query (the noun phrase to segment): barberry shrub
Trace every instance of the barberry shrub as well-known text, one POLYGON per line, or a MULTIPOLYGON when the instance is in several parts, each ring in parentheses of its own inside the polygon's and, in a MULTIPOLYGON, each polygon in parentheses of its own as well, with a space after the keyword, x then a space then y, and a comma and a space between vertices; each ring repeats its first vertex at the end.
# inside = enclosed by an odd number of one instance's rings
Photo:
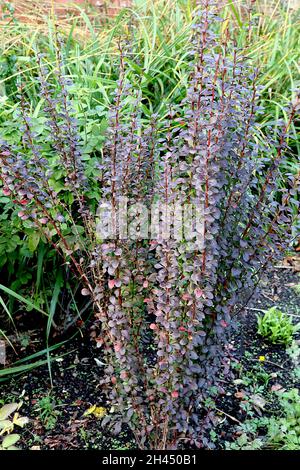
POLYGON ((268 140, 262 140, 255 116, 263 111, 258 105, 260 89, 257 85, 258 70, 253 69, 226 29, 210 1, 204 0, 195 19, 191 43, 188 86, 185 99, 178 105, 170 105, 165 117, 155 114, 147 120, 138 77, 128 77, 126 70, 127 52, 120 47, 120 74, 109 115, 109 130, 93 171, 86 172, 86 162, 82 155, 78 126, 74 117, 62 57, 58 54, 57 74, 60 85, 59 93, 52 87, 42 54, 38 56, 42 99, 48 122, 52 155, 46 157, 36 143, 31 127, 30 112, 24 93, 20 93, 20 111, 23 122, 23 145, 17 149, 2 141, 0 161, 4 195, 12 197, 23 223, 37 229, 70 265, 82 284, 82 294, 92 298, 95 314, 96 339, 104 366, 103 388, 116 409, 109 419, 116 433, 125 422, 131 427, 140 448, 171 449, 188 442, 199 447, 212 446, 206 434, 214 422, 213 404, 215 395, 223 392, 224 379, 230 372, 230 337, 245 307, 252 297, 266 268, 283 254, 295 235, 292 227, 298 211, 297 189, 299 175, 285 175, 286 183, 284 190, 277 185, 284 159, 288 157, 288 132, 299 106, 298 98, 290 106, 288 123, 270 130, 268 140), (60 174, 59 190, 53 175, 60 174))

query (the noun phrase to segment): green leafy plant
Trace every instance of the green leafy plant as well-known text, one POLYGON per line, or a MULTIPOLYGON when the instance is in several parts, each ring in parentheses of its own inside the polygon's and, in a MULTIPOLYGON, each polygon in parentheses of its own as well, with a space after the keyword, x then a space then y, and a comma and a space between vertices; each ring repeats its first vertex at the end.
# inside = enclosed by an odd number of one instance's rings
POLYGON ((293 366, 292 370, 292 374, 295 380, 298 380, 300 377, 300 366, 299 368, 300 362, 300 349, 299 342, 294 340, 292 342, 286 350, 287 353, 289 357, 292 362, 293 366))
POLYGON ((5 436, 1 443, 0 448, 0 450, 19 450, 15 445, 19 440, 20 439, 20 435, 18 434, 11 434, 6 436, 5 436))
POLYGON ((257 316, 258 332, 260 335, 267 339, 271 342, 275 344, 283 344, 287 345, 292 342, 293 336, 298 329, 300 325, 293 325, 293 324, 289 316, 285 313, 281 311, 276 307, 273 307, 265 312, 263 316, 257 316))
POLYGON ((262 448, 263 442, 261 439, 257 438, 251 440, 251 437, 246 434, 247 433, 242 433, 236 440, 236 441, 231 443, 227 442, 225 444, 225 449, 228 450, 258 450, 262 448))
POLYGON ((49 395, 46 396, 38 400, 37 406, 36 408, 39 414, 41 420, 43 424, 47 430, 50 430, 54 428, 57 422, 57 420, 60 414, 60 412, 57 408, 57 404, 54 399, 54 398, 49 395))
POLYGON ((280 404, 283 411, 282 416, 278 419, 271 419, 268 428, 268 435, 269 445, 278 449, 279 450, 300 450, 300 397, 298 389, 292 389, 283 393, 280 398, 280 404))
POLYGON ((295 284, 297 285, 293 286, 294 291, 299 295, 300 295, 300 284, 295 284))
POLYGON ((14 445, 20 440, 20 435, 15 433, 11 434, 15 427, 16 426, 23 428, 30 420, 26 417, 20 416, 18 411, 22 405, 22 402, 18 403, 10 403, 3 405, 0 411, 0 436, 6 435, 2 440, 0 444, 0 450, 15 450, 19 449, 14 445))
POLYGON ((234 442, 225 442, 225 450, 248 450, 265 449, 288 450, 300 450, 300 397, 298 389, 292 389, 278 394, 278 403, 280 410, 278 416, 265 416, 257 418, 252 418, 247 420, 238 427, 237 432, 239 435, 234 442))

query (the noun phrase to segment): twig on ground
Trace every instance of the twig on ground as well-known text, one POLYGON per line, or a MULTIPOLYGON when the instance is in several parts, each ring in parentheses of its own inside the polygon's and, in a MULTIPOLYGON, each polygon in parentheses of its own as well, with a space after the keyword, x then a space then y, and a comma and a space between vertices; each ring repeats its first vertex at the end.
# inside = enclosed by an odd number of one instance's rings
MULTIPOLYGON (((264 363, 268 363, 282 369, 284 369, 284 367, 276 363, 266 359, 265 358, 264 363)), ((257 362, 257 359, 250 359, 250 361, 257 362)))
POLYGON ((220 408, 215 408, 218 412, 224 415, 235 422, 236 422, 241 425, 243 423, 240 421, 236 418, 227 413, 222 410, 218 409, 220 408))

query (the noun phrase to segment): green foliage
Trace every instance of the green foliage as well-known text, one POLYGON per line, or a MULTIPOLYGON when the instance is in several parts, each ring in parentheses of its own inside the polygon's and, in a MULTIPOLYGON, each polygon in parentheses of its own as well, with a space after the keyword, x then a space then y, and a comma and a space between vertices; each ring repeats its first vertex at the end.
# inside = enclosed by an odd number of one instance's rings
POLYGON ((61 413, 57 408, 58 404, 56 402, 54 398, 48 395, 38 400, 36 407, 36 411, 37 411, 42 422, 46 430, 50 430, 55 428, 58 418, 61 413))
POLYGON ((20 435, 18 434, 10 434, 6 436, 5 436, 0 445, 0 450, 19 450, 15 445, 20 439, 20 435))
POLYGON ((298 381, 300 378, 300 366, 299 368, 300 360, 300 351, 299 342, 293 340, 291 344, 289 346, 286 351, 289 356, 291 360, 293 365, 292 370, 292 377, 293 375, 295 381, 298 381))
POLYGON ((292 342, 293 336, 299 327, 299 325, 294 326, 290 318, 287 314, 282 312, 276 307, 272 307, 262 316, 257 316, 258 332, 260 335, 267 339, 271 342, 275 344, 282 344, 287 345, 292 342))
POLYGON ((300 450, 300 397, 298 389, 292 389, 282 394, 280 398, 280 404, 282 408, 282 416, 278 419, 271 417, 268 428, 268 439, 271 446, 281 450, 300 450))
POLYGON ((253 439, 245 433, 242 433, 236 440, 236 441, 232 443, 226 442, 225 445, 225 449, 228 450, 258 450, 262 448, 263 444, 263 443, 262 439, 257 438, 253 439))
POLYGON ((19 450, 15 445, 20 439, 20 434, 11 434, 15 427, 16 426, 22 428, 29 422, 29 418, 20 416, 19 415, 18 411, 22 405, 22 402, 18 403, 10 403, 3 405, 0 411, 0 436, 7 434, 3 438, 0 444, 0 450, 19 450))
POLYGON ((238 427, 239 437, 233 442, 226 442, 225 445, 226 450, 248 450, 265 449, 288 450, 300 450, 300 398, 298 389, 293 389, 278 394, 278 403, 280 410, 278 416, 251 418, 238 427))
MULTIPOLYGON (((86 24, 82 34, 76 34, 77 26, 75 20, 66 31, 59 27, 59 35, 63 37, 62 54, 64 59, 66 76, 72 78, 71 96, 79 126, 82 144, 82 151, 88 163, 87 176, 97 174, 96 163, 103 146, 104 136, 108 126, 107 112, 118 75, 117 43, 120 37, 131 41, 131 54, 127 64, 128 80, 141 90, 143 97, 143 120, 147 122, 154 111, 160 123, 165 117, 171 104, 179 103, 186 93, 189 56, 189 30, 196 2, 192 0, 179 1, 169 0, 158 0, 154 2, 136 1, 133 8, 123 11, 113 20, 104 25, 91 24, 86 15, 79 9, 81 24, 86 24)), ((38 93, 39 86, 36 59, 36 50, 42 51, 45 55, 53 85, 58 88, 57 79, 55 74, 57 45, 55 30, 55 18, 47 19, 41 29, 19 22, 14 16, 14 10, 10 2, 6 2, 3 18, 11 21, 0 33, 0 136, 10 143, 18 145, 22 138, 20 120, 17 115, 18 100, 17 89, 22 82, 32 111, 32 126, 37 144, 41 146, 53 171, 52 185, 67 201, 71 196, 67 190, 63 189, 62 176, 55 168, 55 159, 49 141, 49 132, 45 117, 40 112, 43 105, 38 93)), ((287 118, 286 106, 299 83, 300 35, 299 14, 283 7, 277 2, 273 14, 268 16, 255 6, 249 53, 252 58, 262 69, 260 83, 263 87, 262 103, 267 111, 261 116, 264 131, 268 134, 268 127, 279 117, 287 118)), ((60 268, 55 251, 51 248, 45 249, 44 241, 36 231, 20 222, 8 197, 0 197, 0 266, 7 287, 25 297, 42 311, 48 311, 47 306, 51 304, 57 276, 60 268)), ((246 21, 242 6, 228 1, 222 12, 232 24, 238 44, 243 47, 248 40, 243 25, 246 21)), ((297 154, 300 150, 299 131, 293 124, 293 136, 291 140, 289 162, 282 174, 283 184, 286 171, 297 172, 297 154)), ((20 308, 20 303, 10 294, 4 300, 13 316, 20 308)), ((51 318, 45 328, 49 340, 49 327, 58 309, 52 309, 51 318)), ((96 201, 98 190, 96 185, 90 190, 89 197, 96 201)), ((75 239, 74 233, 63 232, 70 242, 75 239)), ((264 139, 264 135, 258 135, 258 139, 264 139)))

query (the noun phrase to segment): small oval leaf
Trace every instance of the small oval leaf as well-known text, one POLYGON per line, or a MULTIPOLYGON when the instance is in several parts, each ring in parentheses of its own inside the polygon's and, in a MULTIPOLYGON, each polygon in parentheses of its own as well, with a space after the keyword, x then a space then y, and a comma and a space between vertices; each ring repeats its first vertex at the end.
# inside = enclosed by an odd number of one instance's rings
POLYGON ((6 449, 10 447, 15 445, 14 444, 19 441, 20 437, 20 435, 18 434, 10 434, 3 439, 2 446, 5 450, 6 449))
POLYGON ((0 421, 5 420, 15 411, 18 409, 19 405, 20 404, 15 403, 11 403, 3 406, 0 410, 0 421))

